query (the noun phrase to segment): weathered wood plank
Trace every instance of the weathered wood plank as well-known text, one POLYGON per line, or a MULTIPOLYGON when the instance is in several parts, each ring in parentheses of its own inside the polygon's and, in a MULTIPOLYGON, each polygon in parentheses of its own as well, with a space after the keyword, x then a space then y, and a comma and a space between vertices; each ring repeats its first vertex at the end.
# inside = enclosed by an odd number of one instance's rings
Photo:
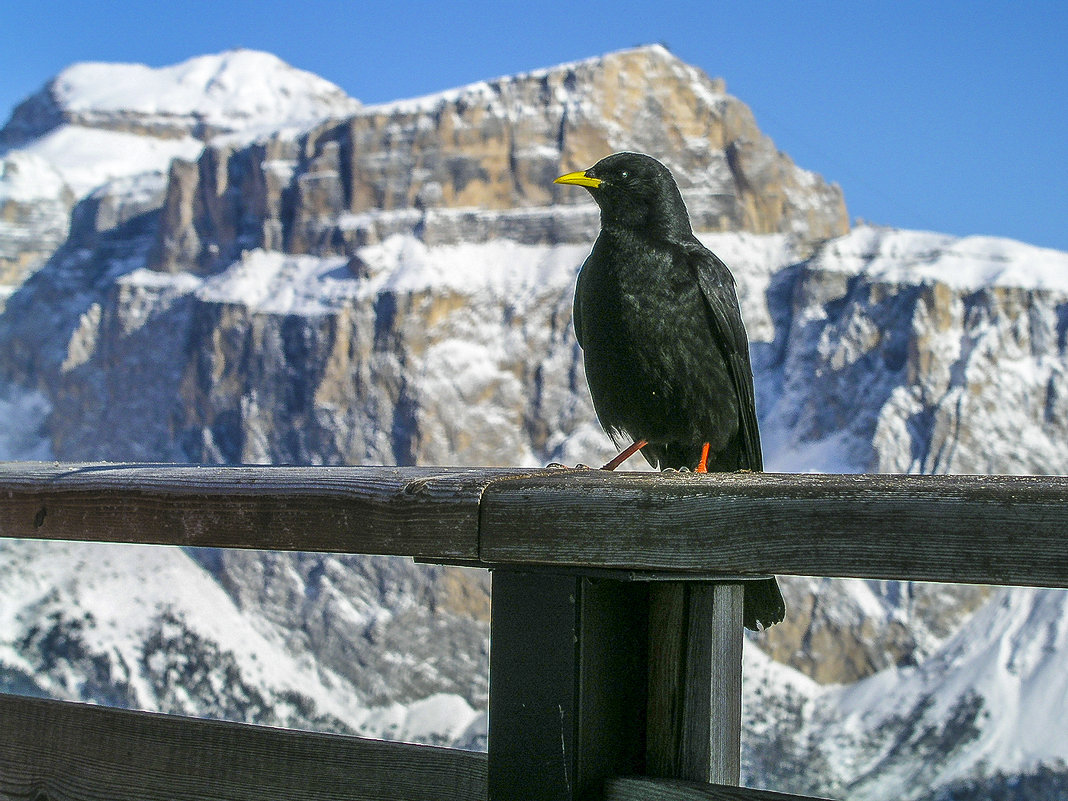
POLYGON ((740 787, 670 780, 638 778, 613 778, 606 783, 605 801, 825 801, 825 799, 740 787))
POLYGON ((776 573, 1068 587, 1068 477, 719 474, 709 475, 616 473, 594 470, 550 470, 364 467, 210 467, 159 465, 80 465, 0 463, 0 536, 397 555, 464 564, 574 566, 720 576, 776 573))
POLYGON ((496 481, 482 494, 482 560, 501 564, 590 565, 638 570, 694 571, 715 575, 785 574, 1068 587, 1068 477, 725 474, 618 474, 594 470, 496 481))
POLYGON ((469 801, 486 797, 486 755, 447 749, 207 721, 0 695, 0 798, 16 801, 85 801, 90 800, 131 801, 227 799, 231 801, 278 799, 317 801, 408 801, 412 799, 469 801))
POLYGON ((645 774, 656 777, 678 777, 680 773, 680 745, 686 677, 685 673, 687 625, 689 604, 684 582, 668 582, 649 586, 648 696, 647 703, 647 761, 645 774))
POLYGON ((0 536, 8 537, 396 555, 446 559, 477 559, 479 503, 483 489, 496 478, 530 471, 441 468, 355 467, 222 467, 165 465, 0 463, 0 536))
POLYGON ((700 677, 703 682, 691 681, 687 689, 688 737, 695 744, 700 740, 708 743, 708 758, 695 748, 691 750, 696 760, 691 772, 695 776, 699 770, 708 781, 737 786, 740 776, 743 619, 744 585, 740 583, 694 583, 692 590, 689 636, 691 645, 688 656, 688 675, 700 677))
POLYGON ((650 585, 647 775, 737 785, 740 771, 741 669, 743 633, 742 622, 743 585, 702 582, 669 582, 650 585))

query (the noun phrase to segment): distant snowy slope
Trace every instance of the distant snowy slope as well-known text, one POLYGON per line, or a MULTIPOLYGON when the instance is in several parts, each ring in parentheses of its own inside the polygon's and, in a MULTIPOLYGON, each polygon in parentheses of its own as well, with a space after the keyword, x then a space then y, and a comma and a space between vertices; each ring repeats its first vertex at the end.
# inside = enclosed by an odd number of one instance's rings
MULTIPOLYGON (((281 130, 301 131, 325 119, 355 113, 362 105, 330 82, 289 65, 271 54, 249 50, 234 50, 215 55, 197 57, 170 67, 155 68, 134 64, 82 63, 65 69, 42 90, 16 108, 0 135, 0 142, 9 144, 0 154, 7 159, 23 152, 36 157, 56 171, 79 197, 108 180, 149 171, 164 171, 173 158, 193 159, 199 155, 205 141, 220 135, 231 135, 241 142, 281 130)), ((38 171, 43 179, 52 177, 43 164, 38 171)), ((23 162, 20 174, 25 178, 29 165, 23 162)))
MULTIPOLYGON (((935 654, 920 665, 888 669, 850 685, 820 687, 753 650, 746 650, 747 733, 753 743, 748 770, 755 774, 749 780, 780 789, 871 801, 902 801, 940 797, 938 791, 961 786, 978 786, 994 777, 1035 774, 1043 764, 1063 773, 1066 738, 1063 712, 1068 699, 1068 591, 1013 588, 1000 590, 935 654)), ((945 798, 982 798, 980 791, 945 798)), ((1022 794, 1003 798, 1039 798, 1022 794)), ((1061 776, 1062 787, 1068 787, 1068 776, 1061 776)))
POLYGON ((7 139, 19 138, 24 142, 42 135, 61 123, 165 137, 182 133, 202 140, 219 133, 251 132, 264 133, 286 127, 307 127, 327 117, 342 117, 357 111, 362 105, 335 85, 311 73, 296 69, 269 53, 240 49, 194 58, 173 66, 153 68, 138 64, 108 63, 80 63, 63 70, 36 95, 17 107, 5 129, 7 139))
POLYGON ((52 458, 52 447, 46 431, 46 419, 52 408, 46 396, 37 391, 0 381, 0 461, 45 460, 52 458))
POLYGON ((934 656, 921 665, 871 677, 836 693, 834 722, 821 732, 824 741, 840 744, 834 751, 844 776, 852 776, 852 787, 864 789, 864 797, 892 799, 920 796, 916 788, 974 778, 979 772, 1013 774, 1031 772, 1041 763, 1062 765, 1065 758, 1064 710, 1068 700, 1068 591, 1014 588, 1000 591, 934 656), (894 781, 900 783, 896 793, 891 789, 894 781), (864 738, 849 734, 864 731, 864 738))
MULTIPOLYGON (((409 704, 374 702, 350 680, 299 648, 291 649, 292 632, 264 618, 257 608, 242 609, 209 572, 182 549, 145 546, 0 540, 0 691, 99 703, 180 714, 447 744, 462 738, 479 716, 460 695, 439 692, 409 704)), ((364 616, 389 618, 391 610, 364 607, 364 616)))
POLYGON ((864 275, 868 280, 899 284, 926 285, 939 282, 955 289, 975 291, 990 287, 1068 292, 1068 253, 1036 246, 1005 238, 982 236, 957 237, 939 233, 866 226, 858 226, 849 233, 828 243, 812 261, 813 267, 853 275, 864 275))

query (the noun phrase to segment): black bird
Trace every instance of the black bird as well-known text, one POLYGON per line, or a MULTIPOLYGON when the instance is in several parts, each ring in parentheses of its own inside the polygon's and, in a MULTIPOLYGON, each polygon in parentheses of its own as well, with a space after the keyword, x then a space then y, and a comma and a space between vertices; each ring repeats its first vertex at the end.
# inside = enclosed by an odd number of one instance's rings
MULTIPOLYGON (((763 470, 747 336, 740 314, 733 276, 724 263, 694 237, 685 204, 670 171, 656 159, 640 153, 623 152, 607 156, 588 170, 561 175, 555 182, 586 187, 600 208, 601 228, 591 252, 579 272, 574 302, 574 323, 598 420, 614 441, 634 442, 604 467, 611 470, 639 449, 652 467, 705 471, 763 470)), ((747 582, 744 607, 744 626, 755 630, 782 621, 786 607, 775 580, 747 582)))

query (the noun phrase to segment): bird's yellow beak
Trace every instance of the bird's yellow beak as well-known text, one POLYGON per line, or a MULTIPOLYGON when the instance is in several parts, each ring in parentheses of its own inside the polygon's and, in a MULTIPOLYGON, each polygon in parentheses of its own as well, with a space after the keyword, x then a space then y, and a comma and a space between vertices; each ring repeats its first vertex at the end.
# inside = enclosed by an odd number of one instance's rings
POLYGON ((593 188, 599 187, 602 181, 599 179, 588 176, 585 171, 577 171, 560 176, 555 179, 553 183, 562 184, 575 185, 593 188))

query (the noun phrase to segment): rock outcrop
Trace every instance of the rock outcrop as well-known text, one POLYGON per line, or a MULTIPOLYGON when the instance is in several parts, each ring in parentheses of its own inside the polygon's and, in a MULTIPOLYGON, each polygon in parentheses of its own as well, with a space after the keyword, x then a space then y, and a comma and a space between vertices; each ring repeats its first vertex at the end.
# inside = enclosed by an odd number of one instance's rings
POLYGON ((505 238, 531 245, 586 241, 596 229, 596 214, 578 194, 560 192, 551 180, 563 171, 587 166, 616 150, 639 150, 659 156, 675 171, 698 231, 788 232, 809 243, 844 234, 849 225, 840 189, 799 168, 758 129, 749 109, 712 79, 658 47, 646 47, 538 72, 478 84, 417 100, 365 108, 344 122, 321 125, 296 142, 274 139, 241 150, 226 144, 208 148, 196 164, 174 164, 154 268, 213 272, 232 262, 243 249, 261 248, 321 256, 347 253, 396 233, 414 233, 429 245, 505 238))
POLYGON ((27 154, 17 154, 0 160, 0 293, 0 313, 7 295, 25 281, 27 277, 40 268, 65 241, 69 231, 71 213, 75 200, 73 194, 60 175, 44 160, 27 154))

